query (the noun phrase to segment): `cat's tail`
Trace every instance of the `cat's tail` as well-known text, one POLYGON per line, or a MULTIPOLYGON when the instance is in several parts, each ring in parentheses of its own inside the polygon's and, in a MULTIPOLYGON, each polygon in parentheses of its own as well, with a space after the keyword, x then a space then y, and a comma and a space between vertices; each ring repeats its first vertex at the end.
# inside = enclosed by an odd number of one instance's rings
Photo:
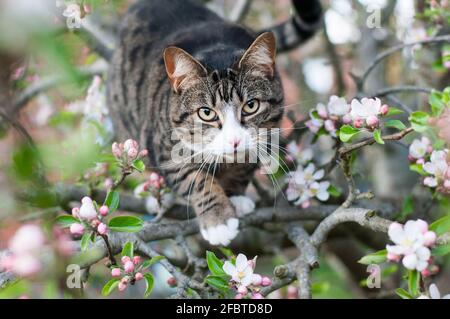
POLYGON ((289 20, 282 23, 261 31, 261 32, 270 31, 274 33, 277 41, 277 51, 282 52, 290 50, 300 45, 312 37, 315 32, 322 26, 322 7, 319 0, 292 0, 292 3, 295 10, 295 14, 289 20))

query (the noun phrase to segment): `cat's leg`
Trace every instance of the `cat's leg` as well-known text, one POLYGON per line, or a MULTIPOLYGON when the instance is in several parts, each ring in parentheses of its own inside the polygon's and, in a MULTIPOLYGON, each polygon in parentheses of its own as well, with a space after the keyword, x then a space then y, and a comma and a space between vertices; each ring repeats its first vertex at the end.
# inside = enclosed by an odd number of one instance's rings
POLYGON ((194 172, 181 182, 178 188, 178 192, 184 196, 193 207, 198 219, 201 233, 204 238, 213 245, 227 245, 235 238, 238 233, 239 222, 235 207, 216 178, 203 172, 194 172))

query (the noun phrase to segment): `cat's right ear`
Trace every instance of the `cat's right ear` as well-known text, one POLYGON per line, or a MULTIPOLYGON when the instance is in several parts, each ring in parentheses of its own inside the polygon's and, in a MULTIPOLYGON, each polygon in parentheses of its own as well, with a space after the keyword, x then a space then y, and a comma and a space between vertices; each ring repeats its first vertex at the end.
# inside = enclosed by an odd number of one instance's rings
POLYGON ((167 47, 164 52, 164 59, 166 71, 172 86, 172 87, 176 93, 179 93, 182 87, 182 86, 186 84, 188 80, 192 80, 196 77, 205 76, 207 73, 206 69, 202 66, 200 62, 198 61, 187 52, 177 47, 167 47))

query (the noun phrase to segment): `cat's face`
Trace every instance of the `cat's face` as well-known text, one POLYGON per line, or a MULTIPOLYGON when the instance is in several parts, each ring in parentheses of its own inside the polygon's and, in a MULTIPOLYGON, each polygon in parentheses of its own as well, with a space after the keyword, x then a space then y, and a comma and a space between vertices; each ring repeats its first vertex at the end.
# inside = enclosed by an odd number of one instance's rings
POLYGON ((171 109, 171 118, 183 143, 195 152, 203 152, 205 156, 215 157, 222 156, 226 157, 241 153, 257 153, 258 143, 262 143, 266 138, 264 130, 276 127, 283 114, 283 110, 281 106, 283 99, 282 87, 274 68, 274 55, 275 45, 273 35, 269 32, 258 37, 237 63, 221 73, 217 71, 209 72, 196 60, 180 49, 176 48, 170 48, 165 53, 166 68, 173 87, 179 96, 180 105, 171 109))

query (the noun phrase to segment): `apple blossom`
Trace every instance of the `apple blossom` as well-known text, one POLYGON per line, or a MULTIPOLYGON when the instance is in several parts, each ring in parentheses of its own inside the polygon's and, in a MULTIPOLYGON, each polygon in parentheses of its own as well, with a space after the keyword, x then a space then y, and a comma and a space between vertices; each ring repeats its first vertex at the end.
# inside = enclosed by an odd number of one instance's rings
POLYGON ((419 140, 420 139, 415 139, 411 144, 409 148, 409 155, 414 159, 421 159, 427 154, 428 148, 430 145, 430 141, 427 137, 423 137, 419 140))
POLYGON ((116 142, 115 141, 112 145, 112 152, 114 156, 114 157, 119 158, 122 156, 122 151, 118 143, 116 142))
POLYGON ((379 123, 379 120, 377 116, 373 115, 370 116, 366 118, 366 122, 367 126, 368 126, 372 128, 377 127, 379 123))
POLYGON ((226 274, 230 275, 233 282, 240 286, 247 286, 252 283, 253 275, 253 268, 248 265, 248 261, 246 256, 242 254, 239 254, 236 259, 236 264, 234 265, 229 261, 225 261, 223 268, 226 274))
POLYGON ((83 234, 85 229, 83 225, 79 223, 72 223, 74 224, 70 225, 70 233, 74 235, 78 236, 83 234))
POLYGON ((139 281, 143 279, 144 277, 142 273, 141 272, 137 272, 135 275, 135 277, 134 277, 136 281, 139 281))
POLYGON ((135 267, 134 263, 130 260, 131 261, 127 261, 124 265, 124 271, 127 273, 132 273, 134 271, 135 267))
POLYGON ((134 256, 132 262, 133 260, 134 265, 137 265, 141 263, 141 257, 139 256, 134 256))
POLYGON ((122 256, 121 259, 122 264, 124 264, 132 260, 131 259, 129 256, 122 256))
POLYGON ((45 237, 40 227, 36 225, 28 224, 19 228, 9 242, 9 248, 13 253, 18 254, 26 253, 35 251, 42 247, 45 241, 45 237))
POLYGON ((108 215, 109 211, 109 210, 108 206, 104 205, 102 205, 99 209, 99 211, 100 215, 104 216, 108 215))
POLYGON ((397 261, 402 260, 403 265, 408 269, 422 271, 427 268, 430 260, 431 254, 429 247, 435 244, 436 234, 433 232, 428 230, 428 224, 424 221, 419 219, 415 221, 407 221, 404 226, 396 222, 392 223, 389 227, 388 232, 389 238, 397 245, 387 245, 386 248, 388 253, 387 256, 388 260, 393 261, 397 261))
POLYGON ((121 281, 118 286, 119 291, 123 291, 126 290, 127 286, 127 284, 128 283, 124 282, 121 281))
POLYGON ((389 106, 387 104, 383 104, 380 109, 380 113, 383 115, 387 115, 389 111, 389 106))
POLYGON ((327 107, 330 114, 331 115, 340 116, 344 116, 349 113, 350 109, 350 106, 345 99, 345 98, 334 95, 330 97, 327 107))
POLYGON ((78 219, 80 218, 79 213, 79 207, 75 207, 73 208, 72 209, 72 216, 78 219))
POLYGON ((270 286, 272 283, 271 279, 269 277, 265 276, 262 277, 262 282, 261 284, 263 287, 270 286))
POLYGON ((358 119, 365 120, 372 116, 376 117, 381 114, 381 101, 377 98, 374 99, 370 98, 364 98, 359 101, 356 99, 351 100, 351 109, 350 114, 353 120, 358 119))
POLYGON ((252 285, 257 286, 261 286, 262 284, 262 276, 258 274, 254 274, 252 278, 252 285))
POLYGON ((432 152, 429 161, 423 164, 423 170, 429 175, 425 177, 423 183, 427 186, 433 188, 437 188, 438 191, 447 192, 447 186, 449 185, 450 177, 450 166, 447 158, 449 152, 447 148, 443 150, 436 150, 432 152))
POLYGON ((175 278, 173 277, 169 277, 167 280, 167 284, 172 287, 175 287, 177 284, 177 282, 175 278))
POLYGON ((97 212, 94 206, 93 202, 91 198, 86 196, 81 200, 82 204, 80 208, 79 215, 82 220, 90 221, 96 218, 97 218, 97 212))
POLYGON ((243 285, 241 286, 239 286, 237 290, 238 293, 242 295, 247 295, 248 291, 247 287, 243 285))
POLYGON ((107 232, 107 228, 106 224, 102 223, 100 223, 97 227, 97 232, 101 235, 105 235, 107 232))
POLYGON ((119 268, 113 268, 111 271, 111 276, 114 277, 120 277, 121 275, 121 269, 119 268))
POLYGON ((417 299, 450 299, 450 294, 444 295, 442 298, 439 290, 435 284, 431 284, 429 287, 429 296, 421 294, 417 299))

